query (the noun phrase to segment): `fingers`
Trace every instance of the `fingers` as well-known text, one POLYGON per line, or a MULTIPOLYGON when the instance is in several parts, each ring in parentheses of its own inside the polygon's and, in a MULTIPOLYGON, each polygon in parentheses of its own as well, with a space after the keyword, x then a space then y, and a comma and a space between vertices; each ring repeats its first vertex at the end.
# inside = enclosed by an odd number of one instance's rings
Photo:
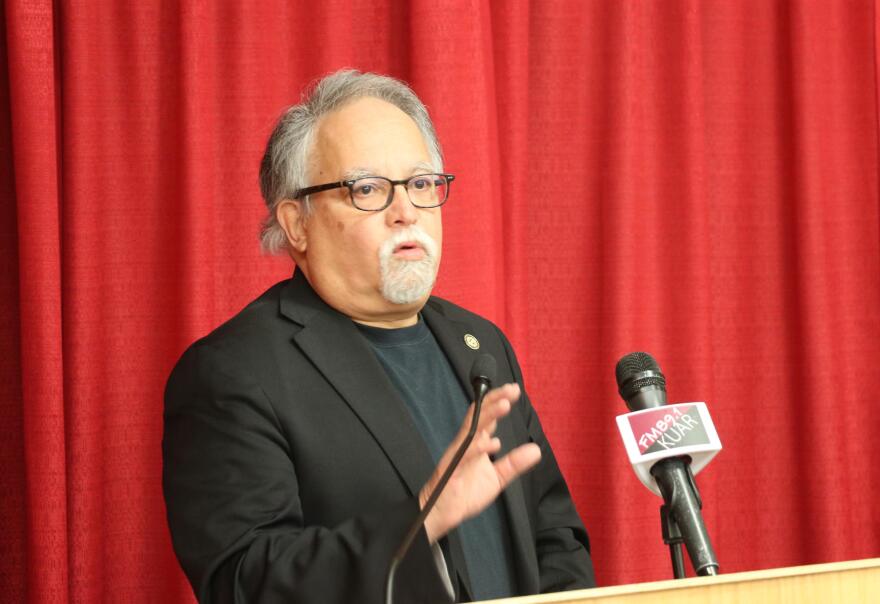
MULTIPOLYGON (((497 421, 509 413, 514 403, 519 399, 521 392, 519 385, 515 383, 508 383, 489 391, 484 397, 475 437, 465 453, 464 459, 472 458, 484 454, 491 455, 501 450, 500 441, 491 438, 497 427, 497 421)), ((468 433, 472 421, 474 404, 471 404, 458 433, 441 458, 437 471, 437 478, 449 463, 468 433)))
MULTIPOLYGON (((520 398, 520 388, 518 384, 505 384, 488 392, 483 400, 478 426, 478 430, 485 430, 491 433, 494 433, 497 421, 509 413, 513 404, 520 398)), ((464 424, 467 426, 471 425, 468 419, 464 424)))
POLYGON ((465 459, 484 454, 491 455, 501 450, 501 440, 497 437, 492 436, 488 431, 483 431, 476 435, 465 456, 465 459))
MULTIPOLYGON (((493 501, 515 479, 536 465, 541 460, 541 450, 536 444, 528 443, 515 448, 500 459, 493 461, 492 456, 502 450, 501 440, 494 436, 498 420, 509 413, 512 406, 520 397, 520 387, 515 384, 506 384, 489 392, 484 399, 476 434, 435 505, 425 520, 425 528, 429 541, 433 543, 464 520, 477 514, 493 501)), ((444 454, 431 478, 419 493, 419 503, 423 507, 468 431, 473 413, 473 406, 463 421, 459 434, 444 454)))
MULTIPOLYGON (((493 434, 497 426, 497 420, 509 413, 512 406, 520 397, 520 388, 517 383, 505 384, 488 392, 484 398, 476 431, 486 431, 493 434)), ((473 415, 473 402, 469 407, 458 433, 450 448, 454 450, 464 439, 470 428, 473 415)))
MULTIPOLYGON (((474 440, 479 441, 482 433, 491 436, 495 433, 498 420, 509 413, 513 405, 520 397, 520 388, 517 383, 503 385, 488 392, 484 397, 480 415, 477 426, 477 432, 474 440)), ((472 404, 462 423, 459 433, 450 449, 455 448, 464 438, 470 428, 473 414, 473 404, 472 404)), ((472 443, 466 456, 470 457, 475 454, 484 453, 492 454, 500 450, 500 446, 490 449, 485 449, 478 444, 472 443)))
POLYGON ((500 489, 503 490, 510 482, 536 465, 541 460, 541 452, 539 446, 533 443, 528 443, 515 448, 502 458, 494 462, 495 470, 498 478, 500 489))
POLYGON ((514 383, 509 383, 493 389, 486 394, 483 400, 483 411, 487 412, 495 406, 506 401, 507 409, 509 412, 509 406, 519 399, 520 395, 520 388, 518 384, 514 383))

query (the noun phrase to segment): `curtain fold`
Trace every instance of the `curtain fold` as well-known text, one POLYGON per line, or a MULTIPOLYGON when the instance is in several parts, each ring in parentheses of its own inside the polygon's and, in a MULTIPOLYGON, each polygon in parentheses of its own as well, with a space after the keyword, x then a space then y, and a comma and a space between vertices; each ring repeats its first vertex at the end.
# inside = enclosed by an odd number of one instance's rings
POLYGON ((454 182, 444 214, 444 257, 436 293, 490 317, 505 329, 519 353, 530 392, 591 536, 600 584, 668 579, 671 567, 659 533, 659 502, 630 471, 613 419, 625 410, 614 385, 613 367, 622 354, 641 349, 655 354, 668 378, 671 401, 707 400, 725 448, 698 478, 709 529, 724 572, 880 556, 880 472, 868 453, 878 422, 872 379, 880 346, 880 217, 878 213, 878 23, 875 3, 727 1, 525 2, 391 0, 140 3, 7 0, 3 13, 0 70, 0 311, 0 467, 0 538, 5 556, 0 585, 5 600, 36 602, 187 602, 193 599, 172 552, 160 489, 163 382, 183 350, 292 270, 288 260, 260 255, 257 234, 265 211, 257 186, 258 161, 274 120, 311 80, 343 67, 387 73, 410 82, 432 112, 454 182))
POLYGON ((67 410, 65 406, 65 349, 61 222, 61 97, 54 9, 50 1, 23 4, 11 3, 6 6, 6 32, 9 138, 12 168, 6 188, 14 193, 15 238, 18 244, 18 288, 7 289, 7 297, 17 294, 18 342, 12 342, 3 364, 19 362, 20 380, 12 389, 18 391, 20 440, 24 465, 23 482, 18 486, 24 496, 10 498, 25 509, 9 511, 25 521, 25 544, 19 544, 20 568, 8 571, 10 583, 35 601, 62 601, 67 598, 70 543, 68 515, 67 410))

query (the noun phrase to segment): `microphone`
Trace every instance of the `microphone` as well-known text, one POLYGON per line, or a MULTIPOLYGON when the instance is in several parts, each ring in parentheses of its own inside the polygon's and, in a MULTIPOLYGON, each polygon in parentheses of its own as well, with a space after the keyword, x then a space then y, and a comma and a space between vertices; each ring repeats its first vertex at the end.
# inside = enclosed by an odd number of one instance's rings
POLYGON ((428 499, 424 507, 413 522, 397 550, 392 558, 386 581, 386 604, 393 604, 393 583, 396 570, 408 551, 415 537, 421 529, 427 516, 433 508, 442 492, 474 438, 478 424, 483 398, 490 389, 495 377, 497 369, 496 361, 492 355, 484 353, 475 360, 471 368, 469 379, 475 395, 474 408, 468 432, 428 499))
MULTIPOLYGON (((702 505, 693 476, 722 448, 704 403, 690 403, 667 405, 666 380, 655 359, 645 352, 634 352, 623 357, 618 363, 615 370, 619 393, 632 412, 616 418, 631 462, 643 483, 656 494, 662 495, 667 509, 681 533, 694 569, 698 575, 717 575, 719 566, 701 515, 702 505)), ((684 577, 683 568, 679 569, 680 551, 673 550, 673 564, 677 576, 684 577)), ((675 532, 673 527, 668 529, 664 510, 660 509, 664 519, 664 537, 675 532)), ((672 548, 675 541, 667 541, 672 548)))
POLYGON ((633 352, 620 359, 615 369, 616 378, 619 393, 626 403, 630 411, 659 407, 667 404, 666 387, 666 380, 658 365, 651 355, 641 352, 633 352))
POLYGON ((486 393, 491 389, 491 385, 495 378, 497 367, 494 357, 489 354, 485 353, 479 356, 473 364, 470 372, 469 379, 475 394, 475 401, 481 402, 486 393))

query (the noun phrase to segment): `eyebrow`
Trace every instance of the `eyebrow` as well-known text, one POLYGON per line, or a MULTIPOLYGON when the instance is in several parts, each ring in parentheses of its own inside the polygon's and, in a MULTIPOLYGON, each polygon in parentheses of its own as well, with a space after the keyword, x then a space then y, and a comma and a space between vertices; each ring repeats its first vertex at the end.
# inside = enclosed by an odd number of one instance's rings
POLYGON ((375 172, 366 168, 359 168, 350 169, 343 173, 341 180, 351 180, 364 177, 371 176, 376 176, 375 172))
POLYGON ((413 168, 411 172, 414 175, 420 171, 423 171, 427 173, 432 173, 436 171, 433 165, 426 162, 418 162, 413 168))
MULTIPOLYGON (((381 176, 374 170, 362 167, 357 167, 348 170, 343 173, 341 180, 352 180, 365 177, 374 176, 381 176)), ((420 173, 432 173, 436 170, 432 165, 426 162, 419 162, 414 164, 409 173, 414 176, 420 173)))

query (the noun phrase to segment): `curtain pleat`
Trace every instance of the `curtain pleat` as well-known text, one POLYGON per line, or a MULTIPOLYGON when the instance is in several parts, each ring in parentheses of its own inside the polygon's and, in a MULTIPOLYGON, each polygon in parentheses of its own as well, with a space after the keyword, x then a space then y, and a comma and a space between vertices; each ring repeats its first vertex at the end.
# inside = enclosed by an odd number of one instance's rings
POLYGON ((26 579, 26 591, 31 601, 67 601, 70 548, 77 542, 70 533, 68 510, 69 495, 65 390, 69 377, 66 373, 63 288, 61 177, 62 143, 61 86, 57 61, 57 33, 52 2, 8 3, 6 7, 6 44, 8 65, 10 140, 12 152, 12 182, 18 249, 18 288, 12 288, 6 295, 18 294, 18 351, 3 364, 17 358, 20 369, 20 431, 24 464, 23 497, 10 500, 24 505, 25 531, 24 555, 16 572, 26 579))
POLYGON ((140 3, 7 0, 2 17, 0 89, 0 385, 0 527, 2 600, 37 602, 188 602, 193 598, 171 550, 161 491, 162 394, 166 377, 182 351, 293 269, 288 260, 260 255, 257 233, 265 211, 257 186, 258 161, 275 118, 318 76, 345 67, 387 73, 410 82, 432 112, 454 181, 444 215, 444 257, 436 293, 490 317, 504 328, 519 353, 530 392, 591 536, 598 579, 602 585, 657 580, 672 576, 659 530, 659 500, 642 487, 629 468, 613 419, 625 410, 612 376, 616 360, 635 349, 653 353, 667 375, 671 401, 707 400, 725 448, 698 478, 707 523, 724 572, 878 556, 880 472, 868 453, 879 420, 872 379, 880 347, 880 217, 878 213, 878 16, 874 1, 769 3, 761 0, 591 1, 522 2, 395 0, 140 3))

